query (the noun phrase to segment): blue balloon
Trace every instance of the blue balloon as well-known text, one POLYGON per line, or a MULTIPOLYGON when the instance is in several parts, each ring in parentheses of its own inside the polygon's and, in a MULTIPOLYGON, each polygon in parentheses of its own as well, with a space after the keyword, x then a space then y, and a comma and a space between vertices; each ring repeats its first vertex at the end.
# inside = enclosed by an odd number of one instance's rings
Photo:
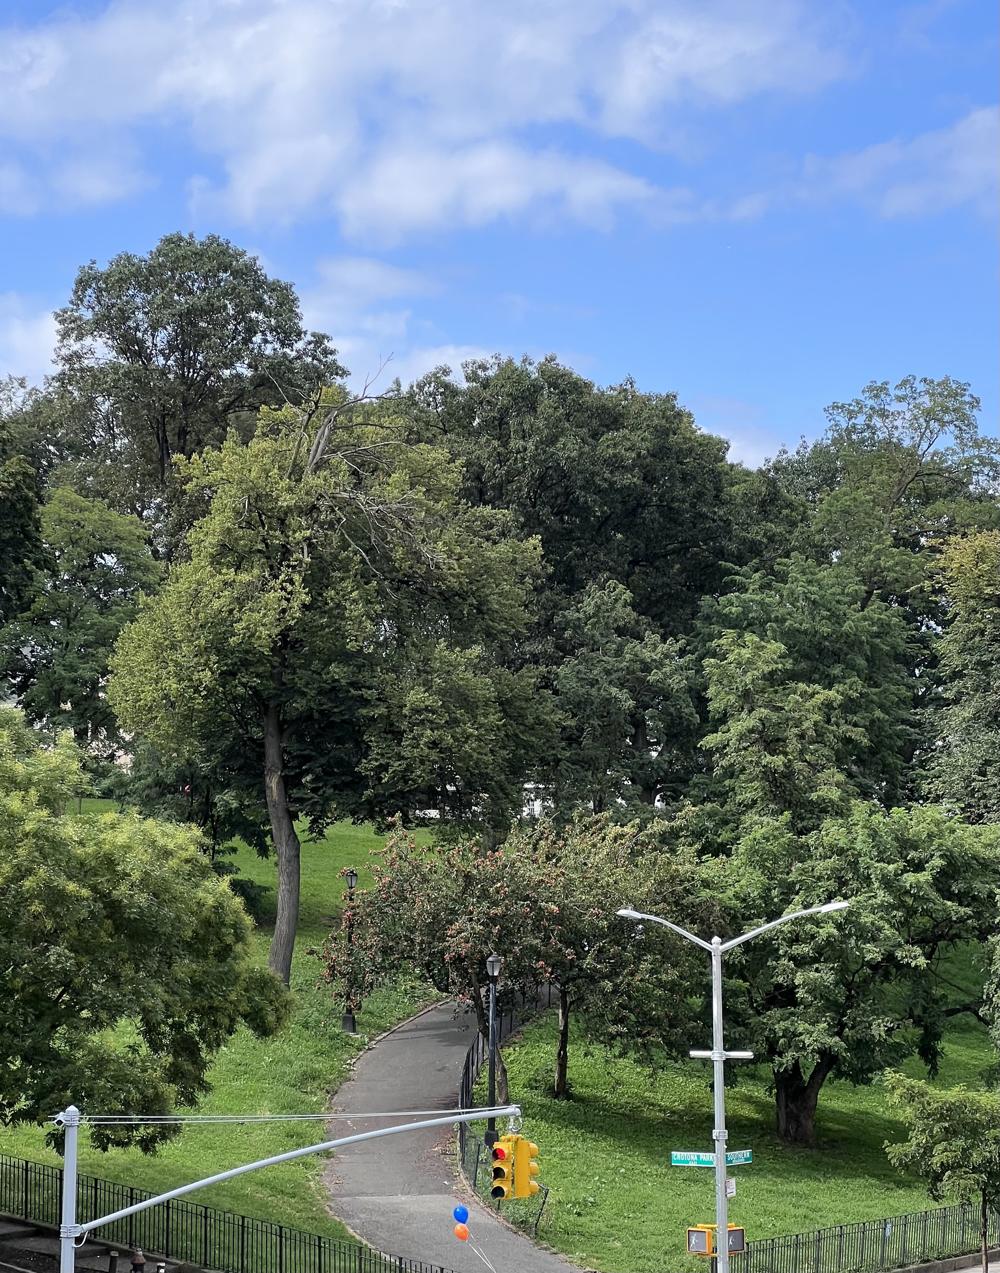
POLYGON ((469 1216, 469 1212, 466 1206, 459 1204, 453 1209, 453 1218, 459 1223, 467 1223, 469 1216))

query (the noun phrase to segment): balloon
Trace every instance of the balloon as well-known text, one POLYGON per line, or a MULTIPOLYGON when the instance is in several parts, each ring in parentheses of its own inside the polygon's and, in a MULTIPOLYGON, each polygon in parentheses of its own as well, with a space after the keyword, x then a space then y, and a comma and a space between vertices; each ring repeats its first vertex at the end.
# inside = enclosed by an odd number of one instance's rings
POLYGON ((455 1226, 453 1231, 456 1238, 457 1238, 461 1241, 467 1241, 469 1237, 469 1230, 466 1224, 462 1223, 455 1224, 455 1226))
POLYGON ((467 1207, 459 1203, 453 1210, 453 1216, 456 1221, 460 1223, 464 1223, 468 1221, 469 1217, 469 1212, 467 1207))

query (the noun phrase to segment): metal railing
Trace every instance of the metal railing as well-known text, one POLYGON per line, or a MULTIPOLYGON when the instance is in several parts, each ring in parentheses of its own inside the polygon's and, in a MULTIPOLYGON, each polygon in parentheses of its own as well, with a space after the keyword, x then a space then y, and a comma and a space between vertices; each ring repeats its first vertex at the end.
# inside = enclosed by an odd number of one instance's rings
MULTIPOLYGON (((502 1204, 504 1218, 536 1234, 549 1193, 549 1188, 543 1184, 537 1195, 530 1199, 494 1203, 489 1196, 492 1179, 492 1162, 484 1142, 464 1124, 459 1124, 458 1151, 461 1170, 473 1189, 483 1201, 499 1210, 502 1204)), ((459 1091, 459 1109, 471 1108, 474 1104, 474 1088, 483 1064, 488 1058, 488 1043, 478 1031, 465 1057, 459 1091)), ((497 1029, 498 1042, 502 1042, 512 1034, 531 1016, 543 1007, 552 1007, 552 986, 548 983, 533 1001, 521 1003, 519 1007, 510 1006, 498 1014, 497 1029)))
MULTIPOLYGON (((450 1273, 445 1267, 405 1257, 382 1254, 365 1246, 201 1205, 174 1199, 97 1230, 95 1237, 127 1248, 137 1246, 149 1253, 227 1273, 450 1273)), ((59 1227, 63 1169, 0 1154, 0 1212, 45 1226, 59 1227)), ((78 1176, 77 1215, 82 1223, 153 1197, 148 1191, 90 1176, 78 1176)))
MULTIPOLYGON (((970 1203, 951 1206, 749 1242, 745 1254, 739 1257, 738 1273, 876 1273, 973 1253, 979 1249, 980 1237, 979 1208, 970 1203)), ((1000 1243, 1000 1216, 994 1213, 989 1220, 989 1242, 992 1247, 1000 1243)))

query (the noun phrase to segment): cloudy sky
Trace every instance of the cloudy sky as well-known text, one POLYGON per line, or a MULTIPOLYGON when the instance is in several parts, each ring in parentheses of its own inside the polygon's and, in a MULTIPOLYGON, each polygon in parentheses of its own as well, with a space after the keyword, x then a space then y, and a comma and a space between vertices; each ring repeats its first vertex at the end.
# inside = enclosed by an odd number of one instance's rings
POLYGON ((403 378, 491 351, 540 356, 551 351, 602 384, 631 375, 643 389, 676 390, 704 427, 731 438, 734 456, 753 461, 822 428, 822 407, 875 379, 948 374, 971 381, 992 432, 997 414, 997 10, 983 0, 337 0, 0 0, 0 371, 43 376, 52 344, 51 308, 65 301, 77 266, 125 250, 145 252, 167 231, 218 232, 259 254, 269 271, 296 284, 310 324, 330 332, 359 379, 392 355, 389 371, 403 378))

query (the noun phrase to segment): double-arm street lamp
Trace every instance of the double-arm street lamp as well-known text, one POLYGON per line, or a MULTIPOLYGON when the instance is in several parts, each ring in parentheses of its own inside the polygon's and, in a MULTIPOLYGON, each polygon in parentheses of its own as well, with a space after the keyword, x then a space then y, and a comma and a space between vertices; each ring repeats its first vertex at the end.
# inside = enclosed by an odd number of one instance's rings
POLYGON ((617 914, 624 918, 660 924, 710 953, 712 974, 712 1051, 691 1050, 690 1057, 711 1060, 713 1064, 714 1128, 713 1132, 716 1204, 716 1247, 718 1273, 729 1273, 728 1199, 726 1191, 726 1142, 724 1064, 726 1060, 753 1059, 753 1053, 746 1051, 726 1051, 724 1044, 722 991, 722 958, 724 953, 780 925, 802 917, 842 911, 850 904, 845 901, 836 901, 788 914, 726 942, 716 935, 708 942, 664 918, 626 908, 618 909, 617 914))

